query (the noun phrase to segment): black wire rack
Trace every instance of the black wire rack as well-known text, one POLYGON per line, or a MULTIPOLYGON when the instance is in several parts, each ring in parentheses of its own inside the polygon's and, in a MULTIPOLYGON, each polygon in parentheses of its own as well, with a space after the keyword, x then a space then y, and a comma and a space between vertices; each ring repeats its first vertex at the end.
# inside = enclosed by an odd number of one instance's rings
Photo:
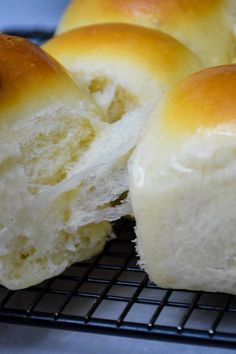
MULTIPOLYGON (((31 288, 19 291, 10 291, 0 286, 0 321, 38 326, 88 331, 98 333, 113 334, 144 338, 169 340, 200 344, 217 345, 228 347, 236 347, 236 297, 225 294, 163 289, 150 282, 145 272, 139 269, 132 240, 134 239, 133 224, 129 219, 123 219, 114 224, 114 230, 117 235, 116 239, 108 243, 103 253, 87 262, 75 264, 58 277, 51 279, 31 288)), ((7 31, 7 33, 21 35, 39 43, 51 37, 52 31, 7 31)))
POLYGON ((6 28, 1 31, 3 33, 5 33, 11 35, 20 36, 26 38, 39 45, 43 44, 43 42, 44 42, 52 37, 54 33, 54 29, 50 28, 44 29, 32 28, 34 29, 12 28, 6 28))

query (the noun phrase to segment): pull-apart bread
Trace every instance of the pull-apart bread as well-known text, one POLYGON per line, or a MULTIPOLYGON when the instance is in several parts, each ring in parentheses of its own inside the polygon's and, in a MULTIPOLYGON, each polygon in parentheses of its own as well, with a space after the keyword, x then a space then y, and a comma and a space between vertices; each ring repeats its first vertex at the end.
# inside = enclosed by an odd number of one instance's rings
POLYGON ((130 164, 130 190, 137 226, 137 249, 141 259, 141 263, 154 282, 163 287, 226 292, 236 294, 236 186, 236 64, 206 69, 190 76, 176 85, 150 119, 130 164))
POLYGON ((80 28, 58 35, 45 44, 43 48, 54 57, 71 72, 77 80, 84 85, 84 89, 102 110, 105 122, 108 126, 106 131, 101 138, 101 149, 98 161, 103 157, 104 170, 102 175, 101 186, 97 185, 96 189, 99 196, 103 195, 103 204, 107 203, 112 200, 119 200, 118 204, 115 209, 109 209, 107 215, 103 209, 104 220, 115 220, 121 216, 132 213, 127 193, 128 189, 128 183, 127 162, 138 140, 139 135, 145 123, 149 117, 154 107, 162 98, 165 93, 180 79, 202 67, 199 61, 185 46, 168 35, 158 31, 138 26, 126 24, 103 24, 80 28))
POLYGON ((235 275, 236 270, 234 233, 235 229, 235 153, 236 69, 235 65, 215 67, 199 71, 208 66, 231 63, 236 56, 234 29, 236 21, 236 1, 230 0, 73 0, 69 6, 55 36, 41 48, 23 39, 0 34, 0 283, 11 289, 24 288, 60 273, 73 262, 85 260, 101 251, 112 234, 111 222, 125 215, 134 215, 137 222, 137 248, 142 264, 152 279, 160 286, 230 292, 236 294, 235 275))
MULTIPOLYGON (((89 67, 94 66, 94 71, 84 70, 83 75, 76 75, 76 82, 61 65, 41 49, 24 39, 4 35, 0 35, 0 81, 1 85, 0 106, 0 141, 1 145, 0 164, 0 199, 1 203, 0 224, 0 282, 9 288, 15 289, 29 286, 60 273, 73 262, 86 260, 100 251, 111 234, 111 226, 109 222, 131 213, 130 203, 122 193, 128 190, 127 160, 136 143, 142 126, 154 105, 154 93, 149 101, 141 98, 150 87, 155 92, 158 99, 176 80, 201 67, 197 59, 185 47, 166 35, 152 33, 152 30, 144 29, 144 34, 137 36, 150 38, 146 54, 142 56, 135 40, 133 45, 134 57, 121 59, 120 72, 118 65, 114 66, 108 52, 106 63, 103 56, 100 61, 94 52, 85 53, 81 43, 81 61, 71 53, 72 66, 80 74, 86 61, 89 67), (154 63, 151 57, 152 36, 159 38, 159 53, 155 55, 156 63, 160 67, 153 79, 154 63), (141 85, 135 81, 140 76, 141 85), (168 55, 164 62, 164 53, 168 55), (124 77, 130 74, 130 80, 124 77), (174 75, 169 73, 174 69, 174 75)), ((128 49, 128 44, 125 44, 123 57, 128 49)), ((139 28, 133 32, 140 32, 139 28)))
POLYGON ((72 0, 67 9, 58 27, 57 33, 64 32, 74 28, 93 24, 113 22, 136 24, 165 32, 183 43, 198 56, 204 66, 210 66, 222 64, 229 64, 235 56, 235 43, 234 30, 236 22, 236 4, 235 0, 72 0))
POLYGON ((1 206, 0 219, 0 283, 11 289, 24 288, 61 272, 72 262, 88 258, 102 250, 104 244, 111 230, 109 223, 103 222, 82 224, 76 217, 78 198, 81 180, 75 178, 79 162, 82 162, 87 150, 102 129, 102 114, 98 108, 64 69, 61 65, 35 45, 23 39, 6 35, 0 35, 0 202, 1 206))

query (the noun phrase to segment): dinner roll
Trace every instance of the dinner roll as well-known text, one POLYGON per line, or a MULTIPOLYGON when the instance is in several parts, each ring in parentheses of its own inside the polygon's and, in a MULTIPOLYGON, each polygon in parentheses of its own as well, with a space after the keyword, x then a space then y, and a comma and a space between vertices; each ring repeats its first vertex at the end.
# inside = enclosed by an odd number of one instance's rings
POLYGON ((101 251, 111 231, 110 224, 105 222, 83 223, 78 222, 75 214, 76 204, 81 200, 79 196, 83 181, 77 172, 90 146, 103 129, 102 114, 100 110, 92 100, 57 62, 35 45, 21 38, 0 34, 0 85, 1 89, 0 102, 0 199, 1 203, 0 222, 0 283, 11 289, 23 288, 40 282, 61 272, 72 263, 86 259, 101 251))
POLYGON ((75 29, 52 38, 42 48, 53 56, 73 74, 79 81, 83 83, 87 91, 97 102, 102 109, 106 117, 106 121, 112 123, 118 120, 128 111, 141 104, 154 103, 159 100, 160 96, 170 88, 176 81, 201 67, 199 60, 182 44, 165 33, 140 26, 125 24, 100 24, 75 29))
POLYGON ((101 24, 77 29, 67 32, 52 39, 42 47, 53 56, 62 64, 83 84, 86 91, 97 103, 102 110, 105 121, 109 126, 101 141, 101 152, 97 153, 97 160, 102 161, 104 168, 101 174, 102 178, 96 185, 97 195, 103 195, 103 204, 105 205, 111 201, 115 202, 116 209, 100 209, 100 216, 103 211, 103 220, 114 220, 121 216, 132 213, 127 193, 128 189, 128 179, 127 162, 132 151, 135 146, 144 123, 149 117, 153 108, 174 83, 188 74, 201 68, 199 61, 191 52, 180 43, 168 35, 158 31, 138 26, 126 24, 101 24))
POLYGON ((153 281, 162 287, 225 292, 236 294, 236 239, 235 235, 236 223, 236 161, 235 157, 236 147, 236 65, 209 68, 194 74, 178 83, 152 115, 129 165, 131 198, 137 225, 137 248, 140 258, 140 262, 153 281))
POLYGON ((108 22, 120 22, 131 23, 162 30, 182 42, 189 48, 198 55, 204 65, 207 66, 230 63, 235 53, 235 41, 233 35, 233 28, 236 22, 236 4, 234 0, 132 0, 72 0, 65 13, 57 30, 58 33, 64 32, 73 28, 87 25, 108 22))

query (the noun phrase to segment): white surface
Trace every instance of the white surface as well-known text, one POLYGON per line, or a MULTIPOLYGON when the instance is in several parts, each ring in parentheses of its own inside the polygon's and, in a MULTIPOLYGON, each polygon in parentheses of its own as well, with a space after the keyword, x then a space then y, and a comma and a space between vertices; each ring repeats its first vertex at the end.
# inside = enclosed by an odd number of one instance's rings
POLYGON ((78 332, 32 328, 24 326, 19 326, 4 324, 0 324, 0 353, 3 354, 57 354, 107 354, 152 354, 156 353, 161 354, 167 353, 172 354, 229 354, 233 351, 209 347, 203 347, 170 343, 166 342, 152 341, 146 341, 137 339, 99 335, 90 334, 78 332))
MULTIPOLYGON (((0 353, 3 354, 65 354, 121 354, 150 354, 155 353, 162 354, 166 353, 181 354, 228 354, 233 351, 217 348, 203 347, 155 341, 148 341, 129 338, 99 335, 90 334, 78 332, 47 329, 5 324, 0 324, 0 353)), ((0 0, 0 29, 16 27, 20 28, 43 27, 53 28, 55 27, 68 0, 0 0)))

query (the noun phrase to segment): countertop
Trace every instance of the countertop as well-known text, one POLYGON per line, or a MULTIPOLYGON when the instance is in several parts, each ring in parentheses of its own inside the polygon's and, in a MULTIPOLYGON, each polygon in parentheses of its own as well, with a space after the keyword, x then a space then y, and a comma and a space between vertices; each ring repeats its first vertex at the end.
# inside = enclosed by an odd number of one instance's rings
POLYGON ((171 343, 166 342, 119 337, 84 333, 80 332, 56 330, 50 329, 36 328, 17 325, 0 324, 0 354, 39 354, 43 353, 48 354, 60 353, 61 354, 109 354, 150 354, 154 353, 163 354, 229 354, 233 351, 214 347, 208 347, 171 343))

